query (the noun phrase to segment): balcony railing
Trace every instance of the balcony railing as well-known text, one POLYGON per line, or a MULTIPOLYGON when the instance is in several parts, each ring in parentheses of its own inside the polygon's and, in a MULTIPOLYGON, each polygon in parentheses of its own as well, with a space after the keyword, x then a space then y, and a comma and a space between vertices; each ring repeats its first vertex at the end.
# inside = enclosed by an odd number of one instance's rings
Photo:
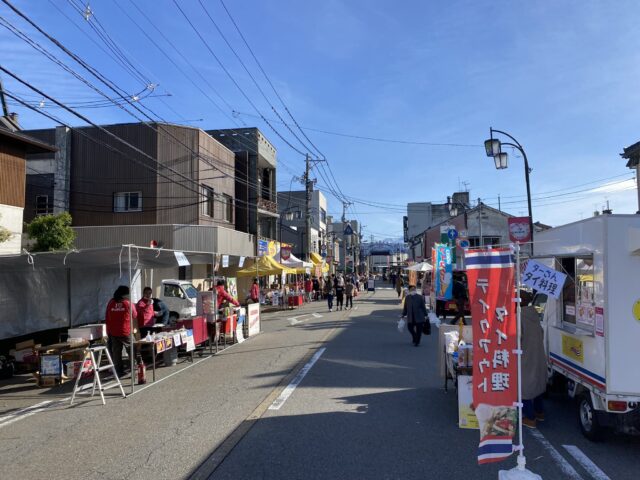
POLYGON ((274 213, 278 213, 277 203, 263 198, 259 198, 258 201, 258 208, 261 209, 274 213))

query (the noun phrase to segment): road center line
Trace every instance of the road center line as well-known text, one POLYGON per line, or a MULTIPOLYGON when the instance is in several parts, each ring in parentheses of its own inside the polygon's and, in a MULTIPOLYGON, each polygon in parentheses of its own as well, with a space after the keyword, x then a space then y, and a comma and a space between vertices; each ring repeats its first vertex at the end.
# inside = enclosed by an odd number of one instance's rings
POLYGON ((530 429, 529 432, 549 453, 552 458, 559 467, 563 474, 563 479, 584 480, 583 478, 573 467, 551 444, 538 429, 530 429))
POLYGON ((572 445, 563 445, 563 447, 589 474, 594 480, 610 480, 610 477, 603 472, 589 457, 576 446, 572 445))
POLYGON ((276 399, 268 409, 271 410, 279 410, 286 401, 291 395, 302 380, 310 370, 327 348, 323 347, 317 351, 305 366, 303 367, 289 384, 276 399))

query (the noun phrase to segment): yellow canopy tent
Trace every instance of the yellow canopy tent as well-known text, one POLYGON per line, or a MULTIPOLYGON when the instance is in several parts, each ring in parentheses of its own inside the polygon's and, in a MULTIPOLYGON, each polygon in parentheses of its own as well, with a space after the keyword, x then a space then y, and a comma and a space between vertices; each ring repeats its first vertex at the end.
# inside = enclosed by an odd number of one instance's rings
POLYGON ((310 257, 310 259, 314 265, 322 265, 322 272, 326 274, 329 270, 329 266, 320 255, 314 252, 311 252, 310 257))
POLYGON ((257 261, 255 260, 247 260, 243 269, 236 271, 236 276, 241 277, 252 276, 279 275, 283 273, 288 274, 295 274, 296 270, 292 268, 289 268, 275 261, 272 257, 266 256, 260 256, 257 261))

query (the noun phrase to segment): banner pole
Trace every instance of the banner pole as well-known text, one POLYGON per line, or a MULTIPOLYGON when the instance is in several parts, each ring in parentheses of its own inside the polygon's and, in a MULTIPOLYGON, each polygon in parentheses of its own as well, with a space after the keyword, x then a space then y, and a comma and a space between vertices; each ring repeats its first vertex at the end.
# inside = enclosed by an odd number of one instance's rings
POLYGON ((516 258, 516 289, 517 295, 516 299, 517 317, 517 335, 518 379, 518 405, 519 427, 519 452, 517 464, 519 470, 525 470, 526 458, 524 455, 523 432, 523 418, 522 379, 522 345, 521 336, 522 330, 521 317, 520 272, 521 265, 520 248, 519 242, 515 244, 516 258))
POLYGON ((131 378, 131 394, 133 394, 135 389, 134 380, 136 372, 134 366, 134 343, 135 335, 134 337, 133 306, 133 281, 131 259, 131 244, 128 247, 128 257, 129 279, 129 311, 130 343, 129 354, 131 378))

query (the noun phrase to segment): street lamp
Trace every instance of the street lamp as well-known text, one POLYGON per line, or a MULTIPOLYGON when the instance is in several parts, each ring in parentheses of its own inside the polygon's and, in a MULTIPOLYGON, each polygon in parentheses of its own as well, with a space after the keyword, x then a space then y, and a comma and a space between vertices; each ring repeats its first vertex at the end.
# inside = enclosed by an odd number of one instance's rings
POLYGON ((502 151, 502 145, 515 148, 522 154, 524 161, 528 208, 529 221, 531 244, 531 253, 533 256, 533 241, 534 237, 533 222, 531 200, 529 175, 531 171, 526 154, 521 144, 511 135, 501 130, 490 128, 490 138, 484 142, 487 157, 493 157, 496 169, 506 169, 508 166, 508 154, 502 151), (504 142, 494 137, 494 133, 504 135, 514 142, 504 142))

